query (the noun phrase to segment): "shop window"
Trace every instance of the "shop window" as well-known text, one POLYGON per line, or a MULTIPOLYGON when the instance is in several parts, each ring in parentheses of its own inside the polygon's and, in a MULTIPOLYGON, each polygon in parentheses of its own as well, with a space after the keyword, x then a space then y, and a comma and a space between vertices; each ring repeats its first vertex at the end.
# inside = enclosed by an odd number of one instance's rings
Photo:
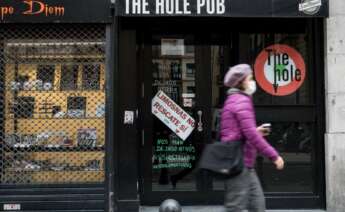
POLYGON ((62 184, 66 185, 91 183, 96 184, 104 183, 105 177, 104 167, 105 151, 105 91, 100 89, 100 85, 104 85, 105 63, 105 27, 97 26, 79 27, 57 26, 53 28, 44 26, 37 26, 33 28, 28 26, 24 28, 12 28, 6 31, 0 39, 0 70, 4 71, 0 76, 0 89, 0 104, 4 104, 5 110, 0 113, 0 138, 3 142, 0 146, 0 186, 7 185, 53 185, 62 184))
POLYGON ((17 97, 12 104, 12 112, 14 113, 14 117, 17 118, 33 118, 34 108, 35 101, 33 97, 17 97))
POLYGON ((186 78, 192 78, 192 80, 195 76, 195 64, 193 63, 186 63, 186 78))
POLYGON ((97 64, 93 64, 89 65, 85 65, 83 66, 82 79, 82 88, 86 90, 96 90, 100 89, 100 66, 97 64))
POLYGON ((24 84, 29 81, 29 76, 27 75, 20 75, 16 77, 16 81, 15 82, 17 83, 18 87, 15 89, 23 89, 24 84))
MULTIPOLYGON (((305 63, 307 74, 302 86, 290 95, 276 96, 263 90, 257 82, 257 91, 254 95, 254 102, 256 106, 256 116, 258 124, 267 123, 271 123, 272 129, 270 136, 266 137, 267 141, 278 150, 288 165, 283 172, 277 171, 267 159, 259 156, 256 165, 257 172, 265 192, 313 192, 315 189, 315 165, 318 161, 312 161, 316 151, 315 147, 318 140, 316 136, 316 129, 317 125, 312 106, 314 102, 315 71, 311 69, 308 52, 308 35, 305 33, 292 34, 270 33, 240 33, 238 44, 238 49, 234 50, 235 63, 249 63, 253 68, 259 53, 266 47, 275 44, 283 44, 291 47, 300 53, 305 63), (308 110, 304 110, 304 105, 308 105, 308 110)), ((227 88, 223 86, 223 78, 228 69, 225 62, 226 45, 213 45, 211 48, 212 94, 212 137, 213 141, 217 141, 218 132, 220 123, 220 116, 224 101, 226 97, 227 88)), ((223 180, 213 179, 212 190, 224 190, 224 185, 223 180)))
POLYGON ((74 117, 78 118, 83 117, 85 116, 86 104, 86 98, 84 97, 68 97, 67 104, 67 115, 70 117, 74 117))
POLYGON ((73 90, 77 89, 78 75, 78 65, 63 65, 61 68, 61 77, 60 86, 60 90, 73 90))
POLYGON ((39 65, 37 68, 37 80, 39 80, 43 82, 44 83, 50 83, 52 86, 54 82, 55 68, 55 66, 53 65, 39 65))

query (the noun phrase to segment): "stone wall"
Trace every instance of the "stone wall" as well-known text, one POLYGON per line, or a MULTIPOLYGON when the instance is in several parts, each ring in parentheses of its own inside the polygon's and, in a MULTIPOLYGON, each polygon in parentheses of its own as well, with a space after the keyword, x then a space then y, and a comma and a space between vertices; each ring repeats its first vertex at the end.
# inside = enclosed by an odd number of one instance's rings
POLYGON ((326 73, 326 114, 327 118, 326 125, 325 146, 326 152, 326 185, 327 207, 327 211, 332 212, 341 212, 345 211, 345 0, 330 0, 330 15, 328 19, 326 19, 326 37, 327 39, 325 47, 326 55, 326 65, 325 69, 326 73))

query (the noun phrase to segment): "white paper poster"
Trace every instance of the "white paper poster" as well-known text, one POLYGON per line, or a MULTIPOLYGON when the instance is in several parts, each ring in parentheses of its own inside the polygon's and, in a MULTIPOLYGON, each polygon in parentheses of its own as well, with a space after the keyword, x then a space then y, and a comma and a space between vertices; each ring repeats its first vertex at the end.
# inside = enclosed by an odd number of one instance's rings
POLYGON ((184 43, 184 39, 161 39, 161 55, 179 56, 183 56, 185 54, 184 43))
POLYGON ((183 140, 186 140, 191 133, 195 127, 195 120, 185 111, 176 103, 166 95, 163 91, 159 91, 152 100, 152 113, 175 133, 183 140))

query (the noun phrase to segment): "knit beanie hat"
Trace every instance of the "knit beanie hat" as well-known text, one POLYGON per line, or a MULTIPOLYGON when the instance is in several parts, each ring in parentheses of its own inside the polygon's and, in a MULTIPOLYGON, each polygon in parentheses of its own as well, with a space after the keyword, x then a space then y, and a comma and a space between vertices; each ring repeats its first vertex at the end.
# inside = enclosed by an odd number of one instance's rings
POLYGON ((240 64, 235 66, 234 66, 229 69, 224 78, 224 85, 227 87, 235 87, 243 80, 249 75, 252 74, 252 70, 250 66, 247 64, 240 64))

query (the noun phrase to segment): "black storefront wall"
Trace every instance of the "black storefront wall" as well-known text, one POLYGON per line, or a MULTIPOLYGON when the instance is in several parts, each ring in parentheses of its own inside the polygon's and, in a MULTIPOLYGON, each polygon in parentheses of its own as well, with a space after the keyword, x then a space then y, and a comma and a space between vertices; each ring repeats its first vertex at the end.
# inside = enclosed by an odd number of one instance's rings
MULTIPOLYGON (((1 84, 5 84, 6 61, 12 56, 5 52, 4 40, 14 39, 14 48, 16 38, 26 51, 30 45, 36 45, 24 40, 29 39, 35 40, 46 39, 47 43, 39 41, 37 47, 46 45, 50 42, 60 43, 59 38, 66 43, 59 45, 74 45, 75 40, 82 41, 78 45, 84 45, 81 49, 89 48, 89 52, 105 52, 104 68, 106 80, 104 85, 106 109, 104 137, 105 142, 103 146, 90 149, 86 149, 75 147, 67 148, 59 147, 55 148, 47 147, 27 148, 19 150, 14 147, 10 148, 1 143, 1 164, 7 163, 4 159, 3 155, 13 152, 19 155, 23 153, 27 154, 45 152, 44 154, 55 154, 54 152, 67 155, 71 153, 82 155, 86 152, 93 152, 97 155, 100 150, 106 155, 102 163, 105 167, 104 180, 100 183, 26 183, 22 180, 19 184, 2 182, 4 174, 1 170, 0 201, 0 211, 8 210, 33 211, 98 211, 114 211, 115 205, 112 201, 116 195, 113 190, 114 182, 113 160, 114 154, 113 150, 114 132, 114 100, 113 85, 115 73, 107 71, 114 69, 114 50, 115 34, 113 24, 113 7, 109 0, 100 0, 96 1, 90 0, 85 1, 53 0, 5 0, 0 2, 0 24, 1 28, 0 43, 0 58, 1 84), (101 48, 103 40, 105 44, 101 48), (92 39, 97 39, 95 43, 92 39)), ((8 91, 1 87, 1 117, 2 123, 0 127, 2 139, 6 128, 4 123, 7 119, 5 112, 7 106, 6 99, 8 95, 3 93, 8 91)), ((20 170, 13 179, 23 180, 20 170)), ((44 56, 40 56, 41 62, 45 63, 44 56)), ((61 48, 53 45, 57 49, 61 48)), ((62 59, 58 62, 63 63, 62 59)), ((84 181, 75 179, 79 182, 84 181)))
MULTIPOLYGON (((198 19, 188 20, 188 18, 164 18, 157 21, 150 19, 122 19, 120 34, 120 52, 125 53, 123 57, 119 55, 119 60, 121 76, 119 83, 120 88, 126 90, 121 97, 121 107, 126 108, 129 104, 133 109, 137 104, 139 108, 151 101, 151 99, 142 99, 143 91, 145 95, 150 91, 150 87, 146 86, 142 89, 142 84, 137 80, 150 74, 152 69, 149 65, 151 61, 150 50, 151 31, 159 32, 168 37, 171 29, 177 29, 179 33, 203 35, 206 41, 203 53, 199 53, 199 69, 206 73, 209 68, 208 64, 202 62, 209 60, 207 48, 210 34, 202 29, 208 28, 208 32, 233 30, 237 32, 263 32, 267 33, 280 32, 293 34, 301 30, 309 32, 307 40, 308 46, 313 48, 308 49, 308 58, 312 59, 308 65, 316 76, 315 99, 315 110, 309 111, 309 106, 286 106, 259 108, 258 119, 268 122, 278 122, 282 118, 286 121, 297 121, 308 122, 317 120, 320 131, 315 131, 317 149, 312 156, 316 166, 313 175, 316 186, 316 195, 310 192, 284 193, 267 193, 268 207, 281 209, 320 208, 324 208, 324 187, 322 157, 323 153, 322 142, 322 136, 324 122, 322 115, 315 119, 315 114, 324 114, 321 91, 323 87, 322 67, 316 64, 322 61, 322 46, 323 36, 318 32, 322 32, 322 19, 286 19, 282 20, 272 19, 259 19, 260 24, 249 19, 226 20, 216 19, 198 19), (141 43, 137 46, 132 44, 136 37, 140 40, 145 40, 149 43, 141 43), (284 110, 283 117, 277 117, 277 111, 284 110), (131 76, 137 75, 137 77, 128 77, 127 73, 131 73, 131 76), (134 90, 128 92, 129 87, 134 90), (142 49, 137 52, 137 48, 142 49)), ((119 150, 119 158, 124 158, 119 181, 120 186, 119 193, 122 193, 120 201, 123 211, 137 211, 132 208, 140 203, 146 205, 159 205, 165 198, 177 198, 183 205, 222 204, 223 193, 208 190, 195 192, 189 191, 176 191, 167 190, 157 191, 154 196, 143 186, 151 183, 144 175, 151 170, 149 166, 152 162, 144 163, 145 158, 151 158, 150 153, 144 146, 152 140, 142 140, 141 128, 150 127, 138 122, 136 134, 128 125, 120 128, 125 138, 119 150), (134 156, 128 156, 128 151, 140 154, 139 162, 135 164, 134 156), (137 179, 130 175, 140 170, 140 177, 137 179), (132 168, 124 168, 130 163, 132 168), (140 194, 140 199, 137 198, 136 191, 140 194), (140 182, 138 189, 135 185, 140 182)), ((149 119, 150 112, 143 112, 139 110, 139 114, 143 114, 142 120, 149 119)), ((207 94, 207 83, 202 83, 202 90, 207 94)), ((172 30, 172 36, 176 36, 176 31, 172 30)), ((210 126, 205 121, 205 127, 210 126)), ((236 58, 232 63, 237 63, 236 58)), ((210 78, 204 77, 205 81, 210 78)))
MULTIPOLYGON (((138 211, 139 204, 158 205, 164 198, 178 198, 184 205, 207 204, 221 204, 223 196, 219 193, 209 193, 209 199, 200 191, 197 195, 187 191, 178 193, 163 191, 151 196, 146 193, 144 184, 150 184, 144 176, 147 171, 143 158, 151 156, 150 150, 143 148, 146 142, 143 121, 151 114, 143 114, 141 110, 142 105, 149 100, 142 98, 150 87, 144 87, 140 80, 145 78, 145 66, 151 62, 151 54, 145 45, 150 45, 150 41, 146 43, 141 41, 146 39, 151 40, 150 33, 155 32, 169 35, 169 31, 173 34, 192 32, 199 29, 196 33, 205 33, 202 29, 206 28, 210 31, 219 31, 230 26, 242 31, 250 32, 252 28, 258 29, 261 25, 263 32, 275 32, 294 33, 294 23, 305 23, 301 19, 306 19, 305 24, 300 24, 304 27, 309 29, 311 34, 308 38, 308 42, 315 47, 313 52, 308 53, 317 63, 323 59, 322 54, 315 54, 322 51, 322 46, 314 45, 323 41, 323 37, 318 37, 323 31, 322 18, 328 17, 328 1, 296 1, 292 0, 280 1, 252 1, 211 1, 187 1, 181 1, 119 0, 116 6, 116 14, 119 18, 119 67, 118 84, 119 94, 118 98, 119 116, 117 123, 119 128, 119 141, 117 145, 120 162, 118 166, 119 173, 118 183, 119 211, 138 211), (133 126, 123 125, 123 114, 125 110, 139 111, 139 118, 133 126), (254 23, 249 17, 258 17, 254 23), (208 5, 215 5, 214 9, 206 7, 208 5), (281 17, 292 18, 279 21, 281 17), (139 42, 139 46, 134 45, 134 42, 139 42), (140 199, 146 195, 147 199, 140 199), (214 196, 219 200, 214 200, 214 196), (225 21, 224 17, 228 17, 225 21)), ((314 184, 318 184, 316 193, 321 196, 305 193, 298 193, 268 194, 268 208, 324 208, 324 174, 314 173, 316 179, 314 184)), ((322 101, 323 97, 319 95, 322 86, 316 86, 316 97, 317 112, 322 114, 324 110, 322 101)), ((322 72, 322 66, 312 66, 317 68, 317 82, 323 85, 322 72)), ((322 139, 317 139, 317 150, 315 154, 323 156, 322 139)), ((321 136, 324 123, 322 118, 317 119, 320 131, 316 136, 321 136)), ((324 170, 322 160, 317 166, 316 170, 324 170)))

